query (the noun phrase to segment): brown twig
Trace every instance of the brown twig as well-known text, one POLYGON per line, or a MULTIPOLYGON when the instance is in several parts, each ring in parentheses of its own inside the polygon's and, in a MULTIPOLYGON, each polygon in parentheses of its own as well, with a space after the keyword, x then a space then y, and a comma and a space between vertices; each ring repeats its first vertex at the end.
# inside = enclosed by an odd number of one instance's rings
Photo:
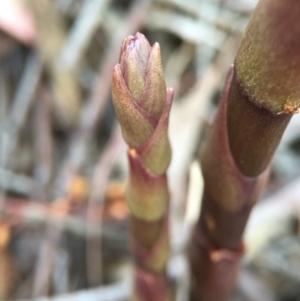
POLYGON ((86 0, 83 4, 75 23, 70 32, 64 47, 61 54, 60 60, 67 68, 72 69, 76 68, 78 65, 93 35, 99 26, 103 21, 103 17, 111 0, 100 0, 92 1, 86 0))
MULTIPOLYGON (((6 83, 3 66, 4 65, 0 64, 0 162, 3 162, 3 143, 5 143, 5 136, 2 130, 3 125, 7 111, 8 101, 6 87, 6 83)), ((5 200, 4 195, 5 197, 5 191, 1 185, 1 182, 0 184, 0 212, 4 211, 3 210, 5 200)))
POLYGON ((52 273, 53 273, 55 256, 59 241, 61 232, 64 226, 62 221, 55 229, 48 223, 44 241, 43 240, 41 244, 38 253, 38 257, 35 268, 34 275, 33 289, 32 294, 33 298, 35 298, 48 295, 50 290, 52 273))
POLYGON ((103 206, 104 196, 111 170, 117 158, 125 149, 125 144, 122 139, 121 130, 119 125, 115 125, 114 130, 104 150, 100 156, 94 171, 91 188, 91 194, 88 202, 87 215, 88 224, 87 231, 88 238, 87 241, 87 273, 89 282, 92 287, 100 284, 102 279, 101 256, 101 234, 103 206), (100 233, 96 236, 90 236, 90 225, 97 228, 100 233), (95 215, 94 207, 97 203, 99 207, 100 211, 95 215))
POLYGON ((18 142, 20 129, 24 126, 27 115, 34 100, 34 94, 40 78, 42 70, 42 64, 40 59, 37 54, 33 53, 28 57, 24 71, 17 90, 14 96, 13 103, 10 113, 6 119, 4 127, 1 128, 2 137, 3 141, 2 148, 2 160, 0 164, 3 167, 7 166, 9 158, 11 154, 14 150, 18 142))
POLYGON ((127 279, 117 283, 93 289, 88 290, 84 290, 70 294, 67 294, 55 297, 50 298, 44 297, 40 298, 36 298, 28 300, 20 300, 23 301, 84 301, 88 300, 107 301, 126 301, 130 295, 132 283, 132 278, 127 279))
MULTIPOLYGON (((51 177, 53 160, 52 156, 53 154, 53 145, 51 127, 51 102, 49 93, 45 86, 40 86, 40 88, 37 95, 38 99, 35 109, 35 114, 36 124, 35 128, 36 132, 35 146, 37 159, 35 169, 35 177, 41 184, 45 194, 51 177)), ((41 196, 43 200, 47 197, 41 196)))
POLYGON ((9 170, 1 168, 0 169, 0 188, 4 191, 9 191, 23 195, 30 197, 29 196, 33 193, 31 192, 35 191, 39 189, 39 183, 34 179, 30 177, 23 175, 14 173, 9 170))
POLYGON ((81 106, 81 92, 77 80, 74 68, 70 69, 59 61, 59 57, 67 36, 66 27, 63 20, 57 11, 55 4, 49 0, 31 0, 25 2, 30 9, 34 19, 37 32, 37 36, 36 40, 39 51, 52 78, 52 83, 55 97, 53 98, 54 102, 54 107, 57 119, 62 126, 66 128, 71 128, 77 125, 81 106))

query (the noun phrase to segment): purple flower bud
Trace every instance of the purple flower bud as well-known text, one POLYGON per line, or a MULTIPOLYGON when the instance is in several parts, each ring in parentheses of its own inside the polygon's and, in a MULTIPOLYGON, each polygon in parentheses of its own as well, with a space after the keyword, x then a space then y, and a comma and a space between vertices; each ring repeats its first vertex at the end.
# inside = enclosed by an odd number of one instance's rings
POLYGON ((151 51, 151 47, 144 35, 138 33, 134 36, 130 36, 125 39, 122 44, 119 58, 121 71, 128 89, 135 101, 138 101, 142 94, 144 90, 146 83, 146 73, 149 59, 151 51))
POLYGON ((119 62, 120 70, 122 74, 125 84, 134 101, 152 117, 154 117, 157 123, 161 115, 165 106, 166 98, 166 89, 161 60, 160 48, 157 42, 151 47, 148 41, 143 34, 138 33, 134 36, 130 36, 125 39, 122 44, 120 53, 119 62))
POLYGON ((144 162, 152 172, 159 174, 163 174, 170 162, 171 156, 170 144, 168 138, 168 127, 169 115, 173 97, 173 92, 170 88, 167 92, 164 78, 159 44, 157 42, 151 47, 144 35, 138 33, 134 36, 129 36, 123 41, 120 52, 119 63, 115 67, 113 73, 113 87, 112 91, 114 106, 122 128, 123 137, 130 147, 136 149, 144 162))

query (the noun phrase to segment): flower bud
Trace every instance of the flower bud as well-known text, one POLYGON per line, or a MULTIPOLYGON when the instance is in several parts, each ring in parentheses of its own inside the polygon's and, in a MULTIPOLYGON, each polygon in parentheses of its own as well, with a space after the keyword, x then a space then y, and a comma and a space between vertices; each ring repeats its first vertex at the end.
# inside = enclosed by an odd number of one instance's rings
MULTIPOLYGON (((167 95, 161 59, 160 48, 157 42, 151 47, 144 35, 138 33, 134 36, 130 36, 125 39, 122 44, 119 59, 120 63, 115 66, 113 74, 113 91, 112 91, 114 106, 122 128, 123 137, 130 147, 136 148, 148 140, 154 132, 166 108, 170 105, 167 101, 167 95)), ((167 134, 163 135, 167 140, 167 134)))

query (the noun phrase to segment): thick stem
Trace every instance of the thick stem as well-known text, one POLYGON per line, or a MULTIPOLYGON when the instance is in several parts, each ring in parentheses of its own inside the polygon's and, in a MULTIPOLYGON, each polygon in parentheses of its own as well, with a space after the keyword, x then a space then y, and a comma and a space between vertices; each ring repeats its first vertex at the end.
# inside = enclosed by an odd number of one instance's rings
POLYGON ((206 188, 203 197, 203 202, 201 211, 202 213, 200 216, 197 227, 202 230, 203 234, 209 239, 216 249, 223 248, 232 250, 236 250, 240 248, 242 237, 246 223, 252 208, 252 204, 248 205, 247 204, 235 211, 227 210, 215 200, 211 196, 206 188))
POLYGON ((266 109, 258 107, 251 99, 250 95, 244 91, 235 75, 234 77, 229 92, 228 98, 227 121, 228 136, 231 153, 237 166, 243 174, 252 177, 257 176, 263 172, 269 164, 280 141, 284 131, 293 114, 275 114, 266 109))
POLYGON ((260 0, 253 14, 239 47, 235 62, 237 70, 237 77, 243 89, 251 96, 251 100, 259 107, 263 107, 276 114, 284 112, 289 113, 295 113, 300 107, 300 91, 299 87, 300 77, 300 17, 300 4, 298 0, 260 0))
POLYGON ((209 301, 222 301, 227 299, 234 284, 239 256, 242 244, 242 236, 251 209, 259 197, 267 179, 273 156, 285 129, 293 114, 298 113, 300 106, 300 91, 299 87, 300 77, 300 4, 298 0, 260 0, 249 23, 238 50, 235 62, 235 67, 231 69, 217 115, 207 139, 203 146, 200 157, 205 186, 200 217, 194 232, 194 239, 191 243, 190 248, 191 265, 195 283, 192 296, 196 296, 194 300, 209 301))
MULTIPOLYGON (((215 247, 220 248, 228 248, 233 250, 240 247, 242 234, 250 211, 253 205, 259 196, 262 188, 267 178, 268 172, 268 167, 257 177, 249 177, 243 174, 236 164, 231 151, 229 143, 229 136, 227 131, 228 121, 229 97, 233 95, 230 93, 232 85, 234 85, 234 68, 232 68, 229 74, 217 115, 206 141, 203 146, 200 156, 201 163, 205 184, 201 213, 198 224, 203 232, 215 247)), ((239 143, 243 144, 243 140, 239 143)))
POLYGON ((191 300, 194 301, 227 301, 237 277, 240 259, 244 251, 242 245, 238 250, 234 251, 223 249, 216 249, 199 229, 195 228, 193 235, 193 239, 190 245, 189 251, 190 259, 192 262, 191 268, 193 276, 191 300))
POLYGON ((161 231, 163 220, 161 219, 154 221, 149 222, 132 216, 130 220, 130 230, 132 234, 136 239, 139 243, 142 246, 146 248, 150 248, 154 245, 158 238, 161 231))
POLYGON ((238 264, 242 248, 242 236, 251 210, 261 193, 269 174, 270 164, 275 150, 291 115, 276 115, 254 105, 245 94, 241 93, 235 75, 233 66, 229 74, 217 115, 200 154, 201 165, 205 184, 200 217, 195 229, 194 241, 190 245, 190 253, 191 265, 195 283, 192 293, 194 300, 200 299, 204 301, 220 301, 227 300, 234 285, 237 274, 238 264))

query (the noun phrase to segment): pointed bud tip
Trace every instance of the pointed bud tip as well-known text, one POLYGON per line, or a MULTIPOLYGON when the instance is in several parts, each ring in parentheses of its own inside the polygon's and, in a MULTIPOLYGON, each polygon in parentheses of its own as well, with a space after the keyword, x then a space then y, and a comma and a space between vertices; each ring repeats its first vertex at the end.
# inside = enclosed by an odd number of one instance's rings
POLYGON ((121 71, 120 70, 120 64, 118 63, 114 66, 113 71, 114 73, 117 72, 121 71))
POLYGON ((147 55, 147 60, 149 56, 151 51, 151 46, 149 42, 146 37, 142 34, 138 32, 133 36, 131 35, 127 37, 123 40, 121 48, 119 61, 123 60, 122 59, 122 56, 126 56, 132 51, 143 52, 142 55, 147 55))
POLYGON ((161 51, 160 44, 157 42, 155 42, 152 47, 152 51, 157 53, 158 56, 161 56, 161 51))
POLYGON ((124 80, 129 90, 133 97, 136 101, 140 98, 144 90, 146 79, 146 72, 151 52, 151 47, 148 41, 144 35, 137 32, 135 36, 129 36, 125 38, 122 44, 120 54, 119 60, 120 64, 120 68, 124 78, 124 80))
POLYGON ((146 39, 145 35, 139 32, 137 32, 134 37, 137 39, 146 39))
POLYGON ((118 63, 114 66, 112 74, 112 78, 113 82, 120 81, 120 77, 124 76, 122 74, 121 68, 119 63, 118 63))
POLYGON ((174 89, 172 88, 167 88, 166 90, 167 98, 167 103, 170 103, 171 106, 172 101, 173 103, 174 93, 174 89))

